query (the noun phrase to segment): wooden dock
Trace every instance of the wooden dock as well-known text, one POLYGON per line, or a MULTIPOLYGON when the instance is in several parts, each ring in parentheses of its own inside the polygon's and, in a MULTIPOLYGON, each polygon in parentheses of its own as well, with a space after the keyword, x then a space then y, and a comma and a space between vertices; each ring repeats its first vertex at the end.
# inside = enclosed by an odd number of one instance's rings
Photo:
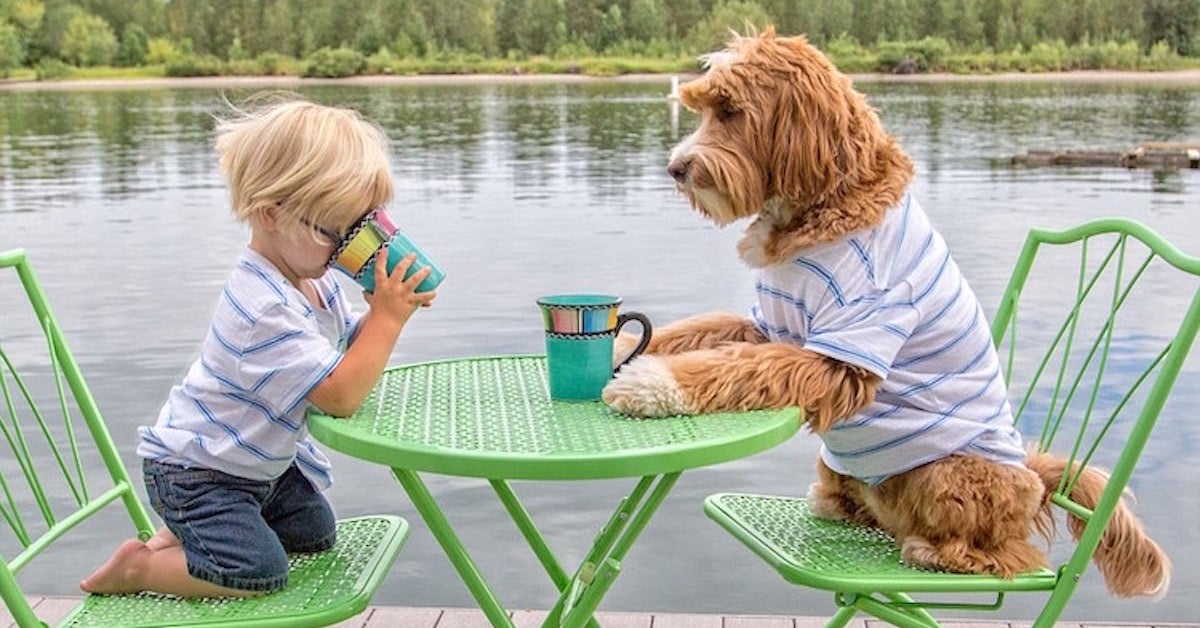
MULTIPOLYGON (((775 615, 732 615, 643 612, 597 612, 599 623, 607 628, 821 628, 826 620, 821 618, 775 615)), ((384 606, 371 606, 361 615, 338 624, 336 628, 489 628, 489 623, 481 611, 470 609, 417 608, 384 606)), ((76 597, 39 597, 33 603, 41 618, 53 624, 66 615, 80 600, 76 597)), ((1200 623, 1170 623, 1060 622, 1056 625, 1061 628, 1200 628, 1200 623)), ((1018 622, 966 619, 961 621, 945 621, 944 628, 1026 628, 1031 622, 1018 622)), ((536 628, 542 624, 546 611, 513 611, 512 616, 517 628, 536 628)), ((884 628, 887 624, 874 620, 856 619, 849 624, 849 628, 884 628)), ((0 608, 0 626, 10 628, 14 625, 10 616, 0 608)))
POLYGON ((1012 157, 1009 163, 1020 166, 1099 166, 1104 167, 1170 169, 1200 169, 1200 142, 1193 143, 1171 142, 1145 142, 1128 150, 1030 150, 1025 154, 1012 157))

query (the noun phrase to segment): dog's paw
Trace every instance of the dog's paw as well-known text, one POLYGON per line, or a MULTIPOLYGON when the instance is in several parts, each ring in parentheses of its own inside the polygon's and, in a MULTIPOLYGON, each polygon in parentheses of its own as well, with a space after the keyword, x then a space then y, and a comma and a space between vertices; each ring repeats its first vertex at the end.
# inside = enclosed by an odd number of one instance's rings
POLYGON ((813 514, 819 518, 828 520, 841 521, 850 520, 851 516, 845 512, 840 501, 836 496, 830 495, 829 491, 820 482, 814 482, 809 487, 806 497, 809 507, 813 514))
POLYGON ((955 565, 948 564, 942 559, 941 555, 933 545, 925 538, 913 535, 903 538, 900 542, 902 561, 908 565, 920 568, 955 571, 955 565))
POLYGON ((625 365, 605 387, 602 393, 603 401, 617 411, 627 415, 645 417, 661 417, 682 414, 691 414, 690 410, 667 361, 661 357, 642 355, 625 365))

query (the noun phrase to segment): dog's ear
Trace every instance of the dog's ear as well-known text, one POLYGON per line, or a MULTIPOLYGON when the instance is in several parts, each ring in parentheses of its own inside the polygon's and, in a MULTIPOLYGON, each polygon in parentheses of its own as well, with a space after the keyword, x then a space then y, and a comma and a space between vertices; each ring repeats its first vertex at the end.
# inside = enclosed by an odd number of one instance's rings
POLYGON ((882 130, 860 96, 853 90, 847 77, 836 70, 827 58, 801 36, 775 38, 767 47, 775 48, 774 61, 768 65, 773 72, 784 71, 783 80, 774 81, 779 88, 774 116, 771 163, 779 180, 773 183, 781 196, 800 201, 805 206, 824 204, 849 177, 855 177, 860 155, 872 149, 869 145, 882 130))

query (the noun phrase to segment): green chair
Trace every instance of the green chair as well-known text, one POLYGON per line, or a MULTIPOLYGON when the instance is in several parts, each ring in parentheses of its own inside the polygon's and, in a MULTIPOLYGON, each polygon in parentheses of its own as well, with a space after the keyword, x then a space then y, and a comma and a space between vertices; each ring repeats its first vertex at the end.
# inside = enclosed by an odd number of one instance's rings
MULTIPOLYGON (((65 534, 90 519, 95 526, 114 519, 127 523, 129 532, 147 540, 156 530, 131 480, 23 250, 0 252, 0 269, 14 269, 20 281, 0 281, 0 303, 4 303, 0 340, 0 388, 4 400, 0 418, 0 512, 12 535, 0 535, 0 595, 18 627, 42 626, 16 577, 65 534)), ((363 612, 393 563, 408 533, 408 522, 393 515, 339 520, 336 547, 323 553, 291 556, 289 584, 284 590, 257 598, 184 599, 147 593, 132 595, 87 595, 59 626, 315 626, 332 624, 363 612)), ((113 548, 124 535, 110 532, 113 548)))
POLYGON ((1019 427, 1039 447, 1078 462, 1111 469, 1111 480, 1093 512, 1067 498, 1075 478, 1067 478, 1051 497, 1052 504, 1087 523, 1081 536, 1062 563, 1010 579, 921 570, 904 565, 892 537, 877 530, 815 518, 803 498, 727 493, 706 498, 705 512, 792 583, 832 592, 838 610, 826 626, 845 626, 859 611, 902 627, 938 626, 930 610, 999 610, 1008 592, 1040 592, 1048 597, 1033 626, 1051 627, 1067 605, 1127 484, 1191 347, 1200 321, 1200 259, 1183 255, 1159 234, 1130 219, 1102 219, 1063 231, 1031 230, 992 324, 993 338, 1000 350, 1019 427))

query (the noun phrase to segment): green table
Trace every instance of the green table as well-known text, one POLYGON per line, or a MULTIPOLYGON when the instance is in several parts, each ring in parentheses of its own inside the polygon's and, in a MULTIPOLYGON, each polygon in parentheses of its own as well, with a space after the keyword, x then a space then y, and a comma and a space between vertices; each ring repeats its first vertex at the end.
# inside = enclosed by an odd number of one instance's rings
POLYGON ((560 402, 549 400, 545 356, 504 356, 441 361, 388 368, 362 407, 344 420, 314 413, 309 422, 311 434, 333 450, 390 467, 493 626, 509 626, 513 624, 417 472, 487 479, 560 593, 544 625, 594 626, 593 613, 620 570, 621 560, 684 470, 746 457, 787 441, 802 425, 799 409, 792 409, 639 420, 618 415, 599 402, 560 402), (631 493, 620 501, 612 517, 600 531, 582 564, 571 574, 562 568, 509 484, 511 480, 577 480, 640 478, 631 493))

